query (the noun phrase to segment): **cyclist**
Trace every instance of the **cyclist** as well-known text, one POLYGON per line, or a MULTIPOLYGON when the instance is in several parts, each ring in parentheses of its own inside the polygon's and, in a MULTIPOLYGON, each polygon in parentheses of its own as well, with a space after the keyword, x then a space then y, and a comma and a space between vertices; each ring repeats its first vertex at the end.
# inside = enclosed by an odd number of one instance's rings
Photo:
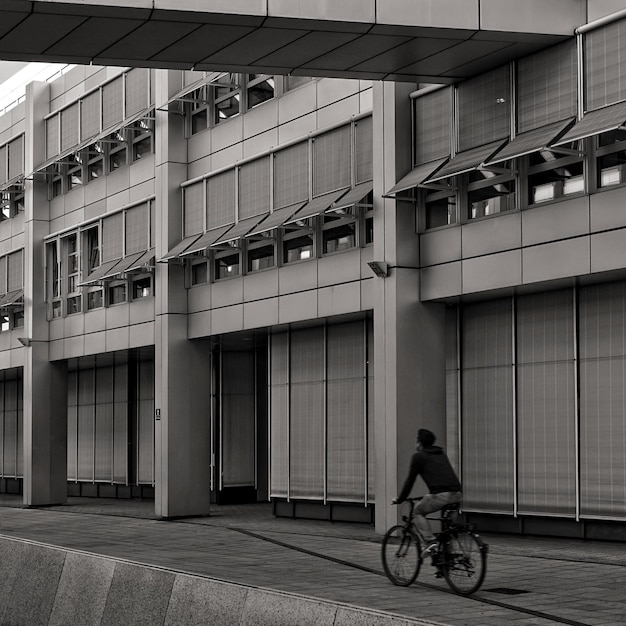
POLYGON ((415 524, 426 545, 421 558, 434 554, 437 549, 437 542, 425 515, 441 510, 445 505, 462 502, 462 492, 460 482, 447 456, 442 448, 434 445, 436 437, 429 429, 418 429, 416 451, 412 456, 407 478, 400 493, 391 503, 399 504, 405 501, 409 495, 418 475, 421 475, 428 488, 429 492, 415 506, 415 524))

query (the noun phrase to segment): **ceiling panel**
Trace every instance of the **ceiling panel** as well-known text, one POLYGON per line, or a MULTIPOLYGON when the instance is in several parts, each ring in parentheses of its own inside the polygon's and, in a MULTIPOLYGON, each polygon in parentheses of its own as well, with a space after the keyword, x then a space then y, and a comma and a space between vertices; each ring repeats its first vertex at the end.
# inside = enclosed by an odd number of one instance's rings
POLYGON ((51 46, 61 39, 87 19, 86 17, 66 16, 32 14, 0 39, 0 51, 43 53, 51 46))

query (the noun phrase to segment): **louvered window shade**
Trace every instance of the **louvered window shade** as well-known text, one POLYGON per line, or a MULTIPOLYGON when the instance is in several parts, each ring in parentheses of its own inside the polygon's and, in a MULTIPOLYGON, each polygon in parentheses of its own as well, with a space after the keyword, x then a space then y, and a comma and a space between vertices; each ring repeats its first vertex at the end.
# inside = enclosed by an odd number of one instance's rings
POLYGON ((64 151, 77 145, 79 141, 79 109, 78 102, 77 102, 61 111, 61 150, 64 151))
POLYGON ((235 173, 233 169, 207 179, 207 230, 235 222, 235 173))
POLYGON ((103 129, 109 129, 122 123, 123 117, 123 77, 121 76, 105 84, 102 89, 102 123, 103 129))
POLYGON ((147 250, 149 246, 150 229, 149 228, 149 203, 136 206, 130 209, 125 212, 125 255, 127 255, 147 250))
POLYGON ((415 99, 414 103, 415 125, 415 166, 447 157, 451 154, 451 131, 452 109, 452 88, 443 88, 415 99))
POLYGON ((270 156, 255 160, 240 167, 239 172, 238 217, 239 220, 269 212, 270 200, 270 156))
POLYGON ((2 256, 0 259, 0 294, 7 294, 7 256, 2 256))
POLYGON ((348 125, 316 137, 313 144, 314 176, 313 195, 316 196, 351 186, 351 127, 348 125))
POLYGON ((459 84, 457 88, 459 137, 458 142, 458 151, 462 151, 508 137, 510 133, 510 113, 511 107, 509 66, 507 65, 459 84))
POLYGON ((204 191, 206 187, 206 180, 202 180, 184 188, 184 220, 183 237, 188 237, 193 235, 202 233, 204 231, 205 199, 204 191))
POLYGON ((626 514, 626 457, 623 452, 626 435, 626 328, 623 321, 626 317, 626 282, 621 281, 581 288, 579 293, 580 419, 580 483, 581 515, 589 517, 614 517, 622 520, 626 514))
POLYGON ((21 289, 23 286, 23 250, 18 251, 7 255, 7 292, 21 289))
POLYGON ((20 135, 19 137, 13 140, 7 145, 8 151, 7 153, 8 157, 8 178, 10 180, 24 173, 24 136, 20 135))
POLYGON ((621 20, 588 32, 585 36, 585 61, 584 65, 585 89, 585 111, 597 109, 607 105, 626 100, 626 48, 623 43, 626 39, 626 20, 621 20))
POLYGON ((517 72, 517 132, 521 133, 575 116, 577 111, 577 60, 576 41, 572 40, 524 58, 519 61, 517 72))
POLYGON ((462 320, 462 408, 463 414, 462 439, 464 448, 463 461, 464 507, 470 510, 490 512, 512 513, 514 501, 513 482, 514 455, 513 450, 513 382, 512 351, 512 307, 509 298, 492 302, 464 306, 462 320))
POLYGON ((521 513, 574 515, 576 511, 576 398, 574 348, 574 323, 573 294, 571 289, 520 297, 517 302, 517 391, 518 509, 521 513))
POLYGON ((327 383, 327 495, 329 499, 345 501, 363 502, 365 498, 366 466, 365 393, 366 389, 365 350, 365 326, 363 322, 328 326, 327 341, 327 360, 328 366, 327 383))
POLYGON ((291 367, 290 428, 290 497, 296 497, 321 499, 324 494, 324 469, 325 453, 324 428, 324 327, 295 331, 291 335, 291 367))
POLYGON ((155 443, 154 416, 155 404, 154 375, 154 361, 140 361, 137 366, 137 387, 139 391, 139 397, 137 401, 137 480, 137 484, 154 484, 154 449, 155 443))
POLYGON ((150 70, 141 68, 137 68, 126 73, 125 108, 125 117, 127 118, 148 108, 149 104, 149 84, 150 70))
POLYGON ((372 116, 359 120, 355 125, 355 134, 356 132, 355 145, 356 177, 356 184, 372 180, 373 176, 373 127, 372 116))
POLYGON ((102 262, 110 261, 121 258, 123 254, 123 213, 121 212, 102 219, 102 262))
POLYGON ((57 114, 45 120, 46 130, 46 158, 50 158, 56 156, 59 152, 60 149, 59 144, 59 123, 60 115, 57 114))
POLYGON ((6 182, 8 178, 8 161, 7 157, 8 153, 8 149, 6 145, 0 147, 0 185, 6 182))
POLYGON ((288 497, 289 467, 289 332, 271 334, 270 371, 270 402, 271 406, 270 425, 270 494, 274 497, 288 497))
POLYGON ((100 132, 100 106, 101 100, 100 91, 96 91, 81 100, 81 113, 80 117, 81 131, 81 141, 94 137, 100 132))
POLYGON ((303 142, 277 152, 274 156, 274 209, 290 206, 308 200, 309 196, 309 142, 303 142))

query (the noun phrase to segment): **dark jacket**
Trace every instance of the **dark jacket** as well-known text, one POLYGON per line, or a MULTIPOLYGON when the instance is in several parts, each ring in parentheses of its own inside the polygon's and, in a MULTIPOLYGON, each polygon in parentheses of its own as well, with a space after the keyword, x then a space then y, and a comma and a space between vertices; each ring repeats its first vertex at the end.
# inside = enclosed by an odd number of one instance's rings
POLYGON ((451 492, 461 491, 461 484, 448 459, 442 448, 438 446, 433 446, 421 450, 413 454, 407 478, 397 500, 402 503, 408 497, 418 475, 421 475, 431 494, 453 491, 451 492))

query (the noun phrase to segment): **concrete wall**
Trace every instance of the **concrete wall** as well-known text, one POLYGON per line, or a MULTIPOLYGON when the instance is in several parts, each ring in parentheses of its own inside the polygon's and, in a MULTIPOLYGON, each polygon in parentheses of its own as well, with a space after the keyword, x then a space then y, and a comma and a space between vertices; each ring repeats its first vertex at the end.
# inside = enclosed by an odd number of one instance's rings
POLYGON ((294 624, 333 624, 337 626, 406 626, 425 622, 408 618, 396 617, 356 607, 258 588, 245 586, 75 551, 0 536, 0 623, 18 626, 35 624, 60 626, 69 624, 92 625, 170 625, 203 624, 271 626, 294 624))

